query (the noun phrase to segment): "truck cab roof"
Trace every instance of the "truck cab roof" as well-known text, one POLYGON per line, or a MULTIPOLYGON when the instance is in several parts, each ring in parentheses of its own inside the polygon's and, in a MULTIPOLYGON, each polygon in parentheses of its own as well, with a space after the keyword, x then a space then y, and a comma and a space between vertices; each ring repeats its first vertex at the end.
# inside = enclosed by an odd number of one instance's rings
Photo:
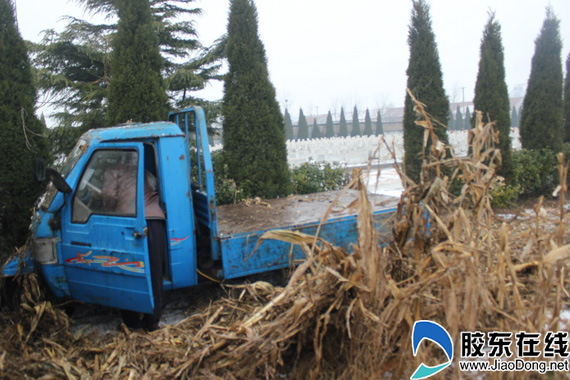
POLYGON ((183 136, 183 133, 175 123, 161 121, 163 122, 143 123, 130 123, 108 128, 93 129, 86 132, 83 136, 84 139, 88 141, 98 140, 102 142, 106 141, 129 140, 162 137, 168 137, 183 136))

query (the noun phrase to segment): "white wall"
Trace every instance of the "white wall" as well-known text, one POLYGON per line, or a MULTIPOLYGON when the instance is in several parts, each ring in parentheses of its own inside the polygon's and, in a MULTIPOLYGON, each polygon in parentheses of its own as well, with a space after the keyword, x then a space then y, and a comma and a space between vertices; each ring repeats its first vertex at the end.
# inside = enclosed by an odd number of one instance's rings
MULTIPOLYGON (((288 161, 290 166, 297 166, 305 162, 311 161, 335 163, 351 166, 367 164, 370 157, 375 156, 375 162, 384 164, 393 162, 385 143, 395 150, 397 160, 401 162, 403 155, 403 132, 393 132, 380 136, 339 137, 293 141, 287 141, 288 161)), ((450 143, 454 148, 457 155, 462 156, 467 155, 467 131, 448 131, 450 143)), ((520 149, 518 129, 511 131, 512 144, 514 149, 520 149)), ((212 151, 222 149, 221 144, 217 144, 212 147, 212 151)))

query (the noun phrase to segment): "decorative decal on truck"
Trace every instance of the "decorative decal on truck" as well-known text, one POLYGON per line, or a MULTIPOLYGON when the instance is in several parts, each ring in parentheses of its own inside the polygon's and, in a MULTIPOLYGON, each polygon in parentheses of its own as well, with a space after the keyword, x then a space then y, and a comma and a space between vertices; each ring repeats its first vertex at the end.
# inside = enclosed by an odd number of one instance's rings
POLYGON ((183 238, 171 238, 170 243, 171 247, 173 247, 179 244, 188 239, 189 236, 187 236, 183 238))
POLYGON ((77 255, 76 257, 70 258, 65 261, 68 264, 85 264, 89 265, 94 264, 99 264, 103 267, 118 267, 121 269, 137 273, 144 273, 144 262, 140 261, 131 261, 119 262, 119 258, 115 257, 107 256, 101 256, 97 255, 92 258, 87 258, 92 254, 92 250, 84 254, 80 253, 76 253, 77 255))

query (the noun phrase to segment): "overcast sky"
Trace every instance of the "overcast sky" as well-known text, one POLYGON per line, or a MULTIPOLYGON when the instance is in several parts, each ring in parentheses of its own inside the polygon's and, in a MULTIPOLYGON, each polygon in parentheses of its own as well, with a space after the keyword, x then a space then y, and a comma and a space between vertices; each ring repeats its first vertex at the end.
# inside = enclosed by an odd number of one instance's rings
MULTIPOLYGON (((407 38, 412 0, 353 0, 349 2, 337 0, 257 0, 260 36, 265 45, 271 79, 277 91, 277 98, 283 108, 287 105, 294 119, 302 106, 305 114, 325 113, 329 110, 338 114, 342 105, 349 113, 356 104, 360 110, 391 106, 402 106, 404 101, 409 50, 407 38)), ((534 50, 534 43, 545 17, 545 8, 549 3, 561 22, 561 35, 563 42, 562 58, 564 66, 570 50, 570 0, 430 0, 431 16, 444 77, 444 85, 451 101, 472 100, 478 67, 480 42, 489 11, 494 10, 501 25, 505 59, 506 78, 511 96, 517 95, 514 90, 517 85, 526 86, 530 72, 530 65, 534 50)), ((62 30, 66 23, 60 17, 67 15, 89 18, 73 0, 16 0, 20 31, 25 39, 39 42, 41 30, 52 28, 62 30)), ((195 20, 201 42, 207 45, 226 32, 229 0, 196 0, 196 6, 203 9, 204 14, 195 20)), ((223 85, 211 85, 202 95, 210 99, 222 98, 223 85)))

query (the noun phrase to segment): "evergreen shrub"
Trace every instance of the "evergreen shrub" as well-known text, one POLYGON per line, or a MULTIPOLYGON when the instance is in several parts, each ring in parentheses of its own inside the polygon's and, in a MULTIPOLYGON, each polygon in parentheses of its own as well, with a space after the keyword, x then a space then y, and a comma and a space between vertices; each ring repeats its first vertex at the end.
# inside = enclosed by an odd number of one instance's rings
POLYGON ((549 196, 558 184, 557 165, 557 161, 554 153, 549 149, 535 150, 522 149, 514 152, 513 157, 513 177, 509 184, 513 188, 519 188, 521 198, 525 198, 534 197, 542 195, 549 196))
POLYGON ((342 167, 335 167, 328 163, 307 162, 291 170, 292 174, 294 193, 297 194, 306 194, 334 190, 336 190, 344 186, 348 183, 348 178, 345 169, 342 167))

